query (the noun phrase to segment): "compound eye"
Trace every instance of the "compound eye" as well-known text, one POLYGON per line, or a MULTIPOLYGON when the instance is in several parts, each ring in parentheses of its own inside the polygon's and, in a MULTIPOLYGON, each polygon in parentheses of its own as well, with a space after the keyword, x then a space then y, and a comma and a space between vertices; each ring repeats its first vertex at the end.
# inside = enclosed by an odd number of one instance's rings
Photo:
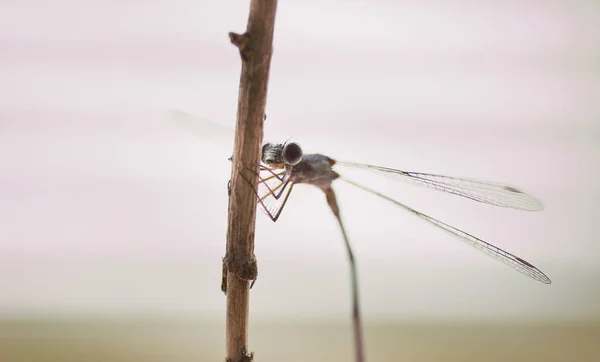
POLYGON ((301 147, 296 143, 292 142, 293 143, 286 144, 283 151, 283 158, 286 163, 291 165, 295 165, 299 163, 302 159, 303 154, 302 151, 301 147))

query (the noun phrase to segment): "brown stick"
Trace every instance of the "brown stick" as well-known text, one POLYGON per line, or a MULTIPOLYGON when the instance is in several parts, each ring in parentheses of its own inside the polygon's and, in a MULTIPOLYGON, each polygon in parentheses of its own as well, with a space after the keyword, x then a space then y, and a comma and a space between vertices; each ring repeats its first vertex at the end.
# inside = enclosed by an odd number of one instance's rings
POLYGON ((353 252, 342 221, 339 208, 337 203, 337 199, 333 188, 329 187, 325 191, 327 201, 333 213, 337 219, 342 232, 348 256, 351 276, 352 310, 354 343, 355 349, 355 362, 365 362, 365 353, 363 331, 362 324, 359 301, 359 290, 356 264, 353 252))
POLYGON ((256 207, 257 202, 253 188, 257 188, 257 177, 248 174, 246 178, 250 181, 252 188, 240 174, 244 168, 256 169, 260 161, 260 153, 272 47, 273 32, 277 0, 252 0, 246 33, 242 34, 229 33, 230 41, 239 48, 242 61, 236 129, 229 201, 227 243, 223 271, 222 290, 226 293, 227 299, 226 326, 226 361, 231 362, 245 362, 252 361, 253 355, 248 349, 249 282, 256 280, 258 271, 254 251, 254 238, 256 207))

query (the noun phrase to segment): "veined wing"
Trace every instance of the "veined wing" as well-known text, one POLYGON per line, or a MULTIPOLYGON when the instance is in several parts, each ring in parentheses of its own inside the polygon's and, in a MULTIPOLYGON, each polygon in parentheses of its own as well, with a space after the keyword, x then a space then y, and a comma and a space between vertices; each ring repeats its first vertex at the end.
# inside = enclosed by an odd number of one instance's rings
POLYGON ((384 199, 414 214, 436 226, 460 238, 467 243, 488 255, 502 262, 521 273, 545 284, 551 284, 551 280, 540 270, 528 262, 512 254, 485 241, 418 211, 387 196, 369 188, 341 176, 340 179, 361 189, 384 199))
POLYGON ((215 141, 220 144, 233 146, 233 140, 234 134, 233 130, 225 126, 219 124, 211 120, 194 115, 178 110, 168 110, 166 114, 167 121, 174 124, 178 127, 183 129, 203 140, 215 141))
POLYGON ((336 161, 336 165, 346 166, 348 167, 366 169, 422 186, 427 187, 468 198, 476 201, 493 205, 531 211, 536 211, 544 209, 542 203, 534 197, 525 193, 514 187, 500 183, 453 177, 417 172, 410 172, 384 167, 372 165, 340 161, 336 161))
MULTIPOLYGON (((234 129, 218 123, 213 120, 192 114, 179 110, 170 110, 165 112, 166 121, 180 128, 189 132, 202 140, 206 140, 232 147, 235 134, 234 129)), ((269 132, 269 135, 275 138, 270 138, 276 142, 290 138, 269 132)), ((263 144, 270 140, 264 137, 263 144)), ((232 127, 235 122, 232 121, 232 127)))

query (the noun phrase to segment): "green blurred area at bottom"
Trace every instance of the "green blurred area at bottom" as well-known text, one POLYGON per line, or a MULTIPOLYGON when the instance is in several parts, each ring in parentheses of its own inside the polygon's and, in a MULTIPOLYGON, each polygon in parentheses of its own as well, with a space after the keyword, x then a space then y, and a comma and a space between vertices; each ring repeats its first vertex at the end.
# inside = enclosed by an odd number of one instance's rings
MULTIPOLYGON (((0 361, 5 362, 132 361, 149 362, 170 361, 224 361, 225 339, 224 323, 197 319, 169 318, 128 318, 122 318, 8 319, 0 320, 0 361)), ((512 361, 578 361, 600 361, 600 323, 526 323, 522 324, 478 323, 421 323, 396 321, 383 323, 368 323, 365 329, 368 361, 512 361)), ((255 353, 255 361, 353 361, 350 322, 306 321, 259 322, 251 323, 250 335, 250 350, 255 353)))

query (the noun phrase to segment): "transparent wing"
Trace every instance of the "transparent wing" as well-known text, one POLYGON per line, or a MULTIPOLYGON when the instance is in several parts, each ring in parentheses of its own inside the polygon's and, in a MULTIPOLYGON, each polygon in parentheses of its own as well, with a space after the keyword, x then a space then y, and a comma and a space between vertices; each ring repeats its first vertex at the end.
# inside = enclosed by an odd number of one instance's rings
MULTIPOLYGON (((165 112, 165 117, 168 123, 170 123, 194 135, 200 139, 205 141, 209 141, 233 147, 234 131, 233 126, 235 122, 231 122, 232 126, 231 128, 216 122, 210 119, 202 117, 179 110, 170 110, 165 112)), ((274 142, 279 142, 283 140, 289 139, 289 137, 269 132, 269 135, 274 142)), ((263 144, 270 140, 268 139, 263 139, 263 144)))
POLYGON ((531 211, 543 210, 543 204, 536 198, 521 191, 514 187, 505 184, 499 183, 462 178, 458 178, 432 174, 415 172, 409 172, 385 167, 341 161, 336 161, 336 165, 346 166, 348 167, 366 169, 418 185, 438 190, 468 198, 476 201, 493 205, 531 211))
POLYGON ((342 177, 342 180, 361 189, 384 199, 418 216, 436 226, 454 235, 459 237, 470 245, 490 256, 502 262, 521 273, 541 282, 547 284, 551 284, 551 280, 540 270, 528 262, 508 252, 474 236, 411 208, 387 196, 369 188, 342 177))
POLYGON ((234 133, 232 129, 215 122, 209 119, 190 114, 179 110, 170 110, 166 112, 166 117, 167 121, 203 140, 213 141, 220 144, 227 145, 232 145, 234 133))

